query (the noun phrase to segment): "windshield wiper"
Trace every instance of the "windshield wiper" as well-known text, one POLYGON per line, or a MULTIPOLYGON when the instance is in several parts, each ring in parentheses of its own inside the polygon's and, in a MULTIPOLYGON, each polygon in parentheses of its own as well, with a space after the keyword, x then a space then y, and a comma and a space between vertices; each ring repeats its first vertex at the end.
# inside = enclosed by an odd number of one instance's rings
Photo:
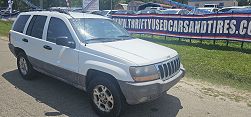
POLYGON ((96 42, 94 41, 98 42, 96 41, 100 42, 98 41, 105 42, 110 42, 118 40, 122 40, 123 39, 115 38, 95 38, 86 40, 88 42, 96 42))
POLYGON ((128 35, 120 35, 122 36, 117 36, 120 37, 132 37, 128 35))
POLYGON ((118 38, 122 38, 122 40, 134 39, 129 35, 120 35, 122 36, 117 36, 118 38))

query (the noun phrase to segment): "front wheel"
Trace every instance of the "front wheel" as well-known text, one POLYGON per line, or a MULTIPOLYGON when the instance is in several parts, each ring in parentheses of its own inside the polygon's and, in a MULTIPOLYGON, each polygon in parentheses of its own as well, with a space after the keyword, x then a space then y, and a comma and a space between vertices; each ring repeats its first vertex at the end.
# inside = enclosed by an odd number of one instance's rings
POLYGON ((119 116, 124 109, 125 107, 125 102, 123 97, 119 89, 115 84, 114 82, 109 80, 109 79, 104 78, 102 79, 98 78, 97 80, 96 78, 90 82, 88 90, 89 95, 91 100, 91 104, 93 108, 96 112, 99 115, 103 117, 115 117, 119 116))

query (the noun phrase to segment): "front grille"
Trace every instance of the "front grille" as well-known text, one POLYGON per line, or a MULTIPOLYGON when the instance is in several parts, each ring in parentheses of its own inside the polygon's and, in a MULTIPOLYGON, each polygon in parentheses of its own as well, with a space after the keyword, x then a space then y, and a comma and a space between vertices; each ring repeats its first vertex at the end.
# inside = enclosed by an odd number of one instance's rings
POLYGON ((160 73, 160 77, 162 80, 166 80, 177 74, 180 70, 180 60, 178 56, 176 57, 175 57, 165 62, 163 62, 157 65, 157 67, 160 73))

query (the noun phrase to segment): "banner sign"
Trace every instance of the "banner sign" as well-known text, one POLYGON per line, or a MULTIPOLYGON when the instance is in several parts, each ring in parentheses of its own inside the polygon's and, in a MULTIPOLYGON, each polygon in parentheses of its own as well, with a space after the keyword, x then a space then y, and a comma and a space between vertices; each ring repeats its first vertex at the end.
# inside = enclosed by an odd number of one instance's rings
POLYGON ((117 22, 121 25, 131 33, 137 33, 142 34, 146 33, 149 34, 164 35, 174 37, 192 38, 201 39, 225 39, 232 40, 247 41, 251 42, 251 14, 212 14, 208 15, 170 15, 112 15, 112 19, 117 22))

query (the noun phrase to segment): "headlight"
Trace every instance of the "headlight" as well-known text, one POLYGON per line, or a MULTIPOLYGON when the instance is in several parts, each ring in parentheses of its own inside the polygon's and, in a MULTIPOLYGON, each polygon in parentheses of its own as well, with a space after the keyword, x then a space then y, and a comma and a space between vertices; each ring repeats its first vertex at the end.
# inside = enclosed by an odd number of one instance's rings
POLYGON ((159 79, 159 74, 155 66, 153 65, 148 65, 150 66, 136 67, 130 67, 129 70, 132 77, 135 81, 140 82, 145 81, 149 81, 159 79))

